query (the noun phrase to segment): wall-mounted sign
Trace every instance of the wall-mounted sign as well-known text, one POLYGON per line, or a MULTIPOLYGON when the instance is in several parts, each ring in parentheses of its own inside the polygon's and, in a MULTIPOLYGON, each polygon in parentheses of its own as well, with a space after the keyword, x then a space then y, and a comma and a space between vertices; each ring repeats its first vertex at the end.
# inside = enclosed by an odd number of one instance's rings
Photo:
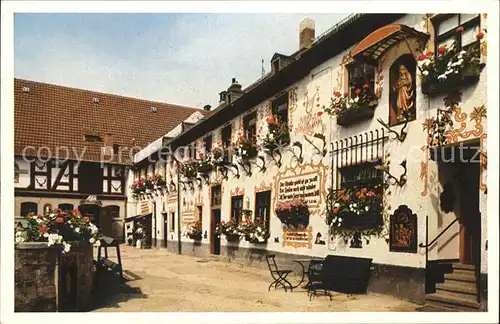
POLYGON ((312 248, 312 239, 313 241, 312 227, 309 227, 305 229, 293 229, 283 228, 283 239, 282 246, 286 247, 288 246, 298 248, 303 247, 312 248))
POLYGON ((400 205, 390 217, 390 252, 402 252, 417 253, 417 216, 405 205, 400 205))
POLYGON ((321 210, 321 206, 326 197, 326 191, 325 187, 326 179, 326 167, 322 164, 314 165, 309 164, 305 165, 297 165, 294 169, 288 168, 276 177, 275 198, 274 203, 276 204, 281 201, 288 201, 297 198, 304 198, 309 208, 311 214, 319 213, 321 210))
POLYGON ((195 219, 194 214, 193 212, 182 213, 182 222, 185 223, 189 223, 194 222, 195 219))
POLYGON ((148 214, 150 212, 149 203, 148 201, 141 201, 140 208, 140 214, 143 215, 148 214))

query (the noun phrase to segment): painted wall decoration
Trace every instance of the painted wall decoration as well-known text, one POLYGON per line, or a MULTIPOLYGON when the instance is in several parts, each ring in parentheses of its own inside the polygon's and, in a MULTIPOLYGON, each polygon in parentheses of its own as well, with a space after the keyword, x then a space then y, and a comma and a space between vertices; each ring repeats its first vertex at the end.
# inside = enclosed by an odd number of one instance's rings
POLYGON ((241 188, 237 186, 235 189, 230 191, 230 195, 231 197, 236 196, 241 196, 245 194, 245 192, 244 188, 241 188))
POLYGON ((400 205, 390 217, 390 252, 400 252, 417 253, 417 215, 412 212, 406 205, 400 205))
POLYGON ((297 197, 303 197, 306 201, 311 215, 323 212, 321 207, 326 199, 326 171, 327 167, 321 163, 316 165, 310 164, 301 165, 299 164, 293 168, 288 167, 282 172, 277 175, 275 179, 275 187, 274 204, 275 208, 279 201, 287 201, 297 197))
POLYGON ((293 127, 293 118, 294 114, 297 109, 297 101, 298 103, 297 94, 297 87, 292 87, 291 89, 290 87, 288 94, 289 96, 288 101, 289 121, 289 131, 292 131, 293 127))
POLYGON ((303 105, 305 114, 300 117, 296 123, 294 129, 294 133, 299 135, 312 136, 316 133, 320 133, 322 134, 326 132, 326 125, 322 121, 321 114, 322 110, 318 110, 320 98, 320 87, 316 85, 314 94, 311 96, 306 91, 303 105))
POLYGON ((144 215, 149 213, 150 212, 149 201, 145 200, 147 201, 141 201, 140 206, 140 211, 141 215, 144 215))
POLYGON ((375 93, 378 98, 381 98, 383 90, 384 83, 383 70, 385 59, 385 57, 379 58, 379 62, 376 68, 375 83, 375 93))
POLYGON ((314 244, 322 245, 326 245, 326 242, 323 240, 322 235, 319 231, 316 235, 315 243, 314 244))
POLYGON ((272 189, 272 184, 266 184, 263 180, 262 183, 258 186, 254 186, 254 189, 255 193, 263 192, 267 191, 271 191, 272 189))
POLYGON ((190 223, 194 221, 195 219, 194 200, 190 199, 188 200, 187 201, 185 197, 182 202, 182 207, 181 205, 182 211, 182 222, 185 223, 190 223))
POLYGON ((312 248, 312 239, 313 241, 312 227, 309 226, 307 229, 289 229, 285 227, 283 228, 282 245, 284 247, 293 247, 297 248, 306 247, 310 249, 312 248))

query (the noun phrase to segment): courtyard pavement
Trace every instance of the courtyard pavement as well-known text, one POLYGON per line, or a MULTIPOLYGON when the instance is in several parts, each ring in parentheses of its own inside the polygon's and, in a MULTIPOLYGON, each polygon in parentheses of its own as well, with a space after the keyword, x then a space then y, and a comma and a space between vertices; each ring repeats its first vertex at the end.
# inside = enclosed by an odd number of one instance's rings
MULTIPOLYGON (((360 312, 383 311, 404 312, 413 311, 420 306, 389 296, 376 294, 356 295, 349 297, 344 293, 332 292, 332 301, 325 296, 315 296, 310 302, 305 289, 299 288, 286 292, 282 289, 267 291, 271 278, 268 270, 213 257, 201 258, 179 255, 168 252, 164 249, 139 249, 122 245, 121 250, 125 281, 121 282, 115 277, 109 277, 105 280, 100 281, 94 298, 94 311, 99 312, 345 312, 356 311, 360 312)), ((109 258, 114 259, 112 253, 109 258)))

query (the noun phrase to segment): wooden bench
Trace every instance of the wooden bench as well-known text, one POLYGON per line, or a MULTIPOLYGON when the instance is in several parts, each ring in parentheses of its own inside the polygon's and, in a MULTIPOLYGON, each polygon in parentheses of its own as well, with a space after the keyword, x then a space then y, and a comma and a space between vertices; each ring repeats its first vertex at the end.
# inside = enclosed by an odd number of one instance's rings
POLYGON ((366 293, 371 272, 372 259, 368 258, 352 257, 344 256, 328 255, 323 262, 322 272, 323 274, 323 280, 326 287, 331 290, 345 292, 349 294, 356 293, 366 293))
POLYGON ((96 264, 108 271, 117 272, 123 280, 123 268, 122 266, 119 245, 118 241, 110 237, 101 237, 101 244, 98 248, 98 253, 97 260, 96 264), (115 248, 118 263, 113 261, 108 258, 108 247, 115 248), (101 257, 101 252, 104 248, 104 257, 101 257))

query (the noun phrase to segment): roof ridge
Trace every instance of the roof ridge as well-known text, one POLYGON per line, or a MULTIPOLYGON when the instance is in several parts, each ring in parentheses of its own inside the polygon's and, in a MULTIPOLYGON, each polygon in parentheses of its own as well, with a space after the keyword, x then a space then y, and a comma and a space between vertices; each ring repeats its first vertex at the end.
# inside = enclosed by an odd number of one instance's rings
POLYGON ((88 89, 79 88, 68 86, 52 83, 38 81, 19 78, 14 77, 15 81, 32 83, 49 86, 54 87, 65 88, 65 89, 94 94, 98 94, 120 98, 132 100, 145 102, 149 103, 154 104, 168 105, 172 107, 186 109, 192 109, 196 111, 204 111, 204 108, 199 108, 180 105, 166 102, 156 101, 135 97, 127 96, 99 91, 96 91, 88 89))

